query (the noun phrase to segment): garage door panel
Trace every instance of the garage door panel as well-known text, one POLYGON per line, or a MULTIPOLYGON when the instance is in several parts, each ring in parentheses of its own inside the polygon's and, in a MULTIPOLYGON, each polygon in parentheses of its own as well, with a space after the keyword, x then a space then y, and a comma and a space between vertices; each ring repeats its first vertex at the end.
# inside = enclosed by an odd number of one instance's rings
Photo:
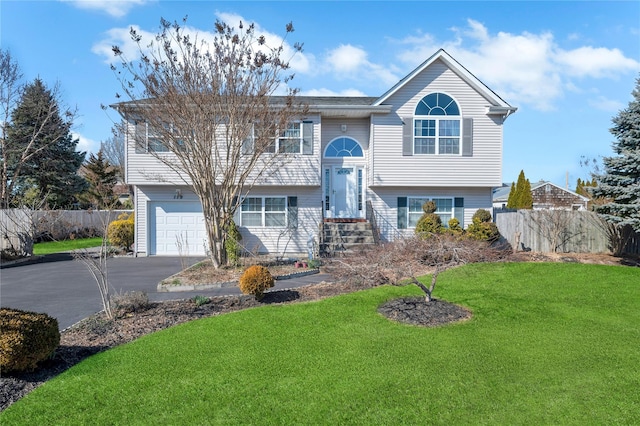
POLYGON ((149 249, 149 254, 156 255, 206 255, 207 236, 201 204, 192 202, 155 202, 149 204, 149 249))

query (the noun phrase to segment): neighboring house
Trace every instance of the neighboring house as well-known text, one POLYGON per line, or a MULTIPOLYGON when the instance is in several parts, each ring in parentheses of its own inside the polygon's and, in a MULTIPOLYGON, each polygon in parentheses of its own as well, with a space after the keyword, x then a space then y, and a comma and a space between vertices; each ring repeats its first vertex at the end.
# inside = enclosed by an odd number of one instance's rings
MULTIPOLYGON (((541 181, 531 185, 531 189, 533 201, 533 210, 547 209, 568 210, 588 210, 588 198, 550 182, 541 181)), ((503 184, 503 186, 495 189, 493 196, 493 205, 495 209, 502 209, 506 208, 510 191, 510 185, 503 184)))
MULTIPOLYGON (((465 228, 478 208, 490 209, 492 205, 492 189, 501 184, 503 143, 503 121, 517 109, 507 103, 443 50, 440 50, 380 97, 302 97, 309 106, 309 114, 290 126, 286 134, 287 147, 296 147, 293 160, 262 184, 254 186, 235 218, 243 237, 242 244, 248 251, 306 253, 308 240, 317 237, 320 224, 329 218, 333 221, 374 221, 382 239, 391 240, 403 233, 411 234, 422 212, 422 203, 433 199, 444 224, 455 216, 465 228)), ((206 234, 201 206, 196 196, 169 169, 147 152, 136 150, 134 138, 129 137, 126 153, 126 181, 135 187, 136 232, 135 251, 138 255, 166 255, 178 253, 177 239, 188 238, 188 255, 204 254, 206 234)))

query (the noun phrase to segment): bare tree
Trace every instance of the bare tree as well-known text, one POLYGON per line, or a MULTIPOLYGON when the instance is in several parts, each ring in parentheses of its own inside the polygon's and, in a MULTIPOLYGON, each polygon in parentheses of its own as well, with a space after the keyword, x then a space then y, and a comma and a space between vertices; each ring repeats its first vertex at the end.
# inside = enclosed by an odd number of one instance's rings
MULTIPOLYGON (((202 205, 212 263, 216 268, 226 264, 225 241, 227 237, 226 231, 243 196, 248 193, 253 185, 281 166, 288 156, 282 152, 275 152, 275 139, 279 133, 287 129, 290 121, 304 117, 307 109, 296 103, 297 90, 288 88, 286 96, 273 96, 291 81, 288 62, 282 58, 285 51, 284 41, 274 47, 268 46, 265 36, 256 34, 253 24, 246 26, 241 23, 237 29, 219 21, 215 23, 215 35, 191 35, 187 29, 162 19, 160 32, 151 43, 142 44, 142 37, 132 28, 131 37, 137 43, 142 56, 140 61, 128 62, 120 48, 114 47, 114 52, 121 60, 123 74, 119 74, 123 89, 130 101, 118 104, 116 108, 128 121, 136 124, 136 143, 138 148, 145 149, 177 174, 198 196, 202 205), (164 154, 158 154, 145 145, 151 140, 163 146, 164 154)), ((293 25, 287 24, 286 34, 293 32, 293 25)), ((295 43, 293 51, 301 51, 302 46, 295 43)))
POLYGON ((9 164, 7 160, 8 151, 7 142, 7 137, 11 114, 22 94, 23 86, 20 82, 22 77, 19 67, 12 57, 9 51, 0 49, 0 97, 1 119, 0 160, 1 164, 0 177, 0 208, 8 208, 10 198, 9 177, 9 164))
POLYGON ((428 239, 416 236, 378 245, 352 254, 343 258, 331 259, 329 269, 335 277, 363 286, 414 284, 424 290, 426 302, 430 302, 440 273, 454 266, 469 263, 494 261, 507 256, 509 252, 490 247, 489 243, 447 234, 432 234, 428 239), (431 281, 429 285, 423 284, 417 277, 431 273, 431 281))
POLYGON ((125 136, 126 128, 124 123, 115 123, 112 129, 112 133, 111 137, 104 141, 101 141, 100 146, 100 151, 102 151, 105 158, 110 164, 116 168, 117 172, 117 176, 120 181, 124 181, 125 171, 125 136))

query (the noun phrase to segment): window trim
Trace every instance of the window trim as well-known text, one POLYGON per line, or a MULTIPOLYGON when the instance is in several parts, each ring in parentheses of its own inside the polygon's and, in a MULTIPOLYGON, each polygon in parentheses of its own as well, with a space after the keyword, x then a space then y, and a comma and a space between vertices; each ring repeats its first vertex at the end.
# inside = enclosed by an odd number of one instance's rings
MULTIPOLYGON (((463 137, 464 139, 463 118, 459 103, 455 98, 448 94, 443 92, 432 92, 421 98, 414 110, 412 125, 412 148, 411 155, 422 155, 431 156, 435 155, 452 156, 463 156, 463 137), (416 114, 420 104, 424 99, 433 94, 440 94, 445 95, 454 102, 459 115, 428 115, 416 114), (426 136, 416 135, 416 127, 417 121, 423 121, 426 120, 434 120, 434 136, 426 136), (434 153, 427 153, 417 152, 416 143, 418 138, 434 138, 434 153), (453 137, 448 135, 440 135, 442 122, 453 121, 458 123, 458 135, 453 137), (451 153, 441 152, 441 148, 445 148, 443 144, 441 147, 441 140, 457 138, 457 153, 451 153)), ((443 108, 438 102, 437 107, 443 108)), ((451 104, 449 103, 447 107, 451 104)))
POLYGON ((281 195, 268 195, 264 196, 248 196, 243 199, 239 206, 239 222, 238 226, 249 228, 284 228, 288 227, 289 215, 289 210, 288 199, 289 197, 281 195), (243 208, 244 202, 249 199, 260 199, 261 207, 260 211, 261 217, 261 225, 249 225, 245 224, 244 216, 249 213, 254 214, 258 213, 258 210, 244 211, 243 208), (266 225, 266 213, 282 213, 284 216, 284 225, 266 225), (266 211, 266 199, 280 199, 284 201, 284 210, 282 211, 277 210, 271 211, 266 211))

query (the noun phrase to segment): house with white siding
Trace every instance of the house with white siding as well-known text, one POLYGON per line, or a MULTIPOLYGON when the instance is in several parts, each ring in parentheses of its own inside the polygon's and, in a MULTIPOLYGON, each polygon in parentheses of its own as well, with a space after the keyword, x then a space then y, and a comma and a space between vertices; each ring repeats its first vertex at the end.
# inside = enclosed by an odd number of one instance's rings
MULTIPOLYGON (((503 122, 516 110, 443 50, 439 50, 380 97, 301 97, 309 107, 308 115, 291 124, 275 143, 286 143, 293 160, 254 188, 242 201, 234 220, 243 236, 242 244, 247 251, 265 253, 306 253, 309 241, 322 239, 319 230, 323 222, 369 222, 380 239, 389 240, 411 233, 422 213, 422 203, 433 200, 444 225, 454 216, 466 228, 476 210, 482 208, 492 211, 492 188, 502 185, 503 122)), ((181 251, 193 255, 205 255, 207 245, 202 208, 196 195, 154 156, 139 147, 130 136, 126 151, 126 182, 135 186, 136 227, 134 251, 139 255, 174 255, 181 251), (188 246, 180 248, 175 244, 182 234, 188 238, 188 246), (153 178, 165 172, 164 179, 153 178)))

